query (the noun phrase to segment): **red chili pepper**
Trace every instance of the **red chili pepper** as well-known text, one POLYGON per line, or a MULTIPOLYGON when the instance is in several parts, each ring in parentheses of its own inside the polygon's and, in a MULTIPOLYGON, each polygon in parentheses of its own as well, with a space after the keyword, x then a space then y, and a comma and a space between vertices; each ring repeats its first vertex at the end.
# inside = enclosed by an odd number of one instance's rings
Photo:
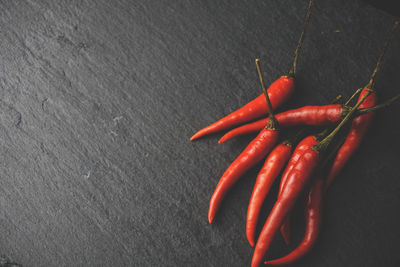
MULTIPOLYGON (((314 195, 310 192, 306 208, 306 229, 305 234, 303 239, 297 248, 292 252, 286 256, 279 259, 266 262, 265 263, 273 266, 284 265, 292 263, 300 258, 310 250, 315 242, 319 232, 320 222, 320 214, 318 214, 318 205, 319 205, 319 210, 322 204, 319 204, 318 203, 318 197, 314 195)), ((289 214, 280 228, 282 235, 287 245, 290 241, 290 214, 289 214)), ((363 112, 371 112, 368 110, 373 110, 388 106, 395 101, 400 98, 400 95, 397 95, 385 103, 380 105, 375 106, 371 109, 364 109, 363 112)), ((286 171, 291 164, 292 159, 295 158, 296 151, 302 142, 301 142, 295 150, 292 157, 287 166, 282 176, 280 188, 280 192, 282 191, 286 173, 286 171)), ((327 161, 328 161, 336 154, 338 150, 344 144, 341 142, 338 147, 334 149, 333 153, 328 157, 327 161)), ((319 191, 323 184, 322 183, 318 187, 319 191)), ((366 101, 369 99, 368 97, 364 100, 366 101)), ((327 162, 326 163, 321 166, 326 166, 327 162)), ((364 101, 360 106, 364 104, 364 101)), ((303 140, 304 142, 307 138, 303 140)), ((316 186, 314 183, 314 187, 316 186)))
MULTIPOLYGON (((310 250, 315 241, 319 231, 321 216, 320 218, 320 213, 322 194, 322 182, 320 182, 319 188, 315 197, 315 209, 313 209, 311 204, 309 201, 306 224, 307 226, 305 236, 303 240, 297 248, 290 254, 280 259, 272 261, 266 262, 267 264, 274 265, 290 264, 302 256, 310 250)), ((340 148, 333 165, 328 178, 325 188, 327 188, 332 180, 329 180, 340 171, 344 164, 359 145, 367 130, 370 125, 373 115, 373 113, 362 115, 354 119, 349 133, 346 137, 344 144, 340 148)), ((378 60, 377 65, 374 70, 369 83, 361 93, 358 103, 352 110, 350 113, 354 112, 358 104, 360 108, 370 108, 375 106, 376 102, 376 96, 374 90, 373 92, 375 78, 381 64, 384 55, 391 38, 393 32, 399 24, 396 22, 393 27, 391 32, 386 42, 382 52, 378 60)), ((346 120, 344 119, 341 124, 346 120)), ((287 190, 285 186, 284 190, 287 190)))
POLYGON ((308 195, 307 201, 307 205, 305 210, 305 214, 306 228, 303 240, 300 243, 297 248, 287 255, 281 258, 265 262, 265 264, 272 266, 288 265, 294 262, 299 259, 307 253, 313 246, 320 232, 321 220, 323 192, 324 181, 320 178, 314 180, 311 188, 308 195))
MULTIPOLYGON (((355 118, 354 119, 350 129, 345 141, 340 149, 337 154, 326 180, 325 189, 326 189, 330 186, 334 179, 342 170, 345 165, 349 159, 360 145, 361 142, 370 126, 371 123, 374 116, 374 111, 360 116, 355 118)), ((369 108, 375 106, 377 102, 377 98, 375 92, 371 91, 371 93, 362 104, 360 107, 363 108, 369 108)), ((364 88, 360 95, 360 98, 370 89, 364 88)))
MULTIPOLYGON (((333 164, 328 175, 325 186, 325 190, 330 186, 336 176, 341 172, 345 165, 356 150, 360 145, 363 139, 371 124, 372 120, 374 116, 374 112, 370 112, 370 113, 362 115, 354 119, 349 132, 344 143, 338 152, 333 164)), ((370 108, 376 105, 377 99, 374 89, 374 81, 377 73, 382 63, 382 61, 388 46, 392 38, 393 33, 397 28, 399 23, 400 22, 396 21, 388 35, 383 48, 371 77, 369 84, 365 87, 358 98, 362 98, 368 91, 370 94, 365 101, 361 104, 360 108, 370 108)))
MULTIPOLYGON (((272 111, 269 115, 270 119, 269 122, 265 128, 261 130, 257 137, 252 141, 238 157, 228 168, 223 175, 220 180, 211 198, 208 216, 209 223, 212 223, 216 213, 223 198, 227 192, 245 172, 262 160, 271 150, 277 142, 279 135, 279 126, 272 111)), ((258 58, 256 60, 257 70, 266 100, 269 107, 271 107, 271 104, 265 88, 265 84, 262 76, 258 58)))
POLYGON ((336 146, 325 159, 323 163, 319 166, 319 170, 318 174, 314 180, 313 179, 312 185, 309 191, 305 207, 305 217, 306 227, 303 239, 297 247, 297 248, 287 255, 278 259, 273 260, 264 262, 265 264, 273 266, 277 266, 290 264, 294 262, 306 254, 313 246, 319 234, 321 223, 322 204, 323 197, 324 179, 323 179, 325 167, 330 163, 332 158, 337 152, 343 142, 343 140, 336 145, 336 146))
MULTIPOLYGON (((281 181, 280 184, 278 198, 281 193, 282 193, 285 183, 290 172, 295 165, 298 160, 305 151, 310 147, 318 143, 318 139, 314 136, 309 136, 305 138, 297 145, 281 177, 281 181)), ((286 244, 289 245, 290 243, 290 215, 288 215, 285 220, 283 224, 281 225, 280 230, 283 238, 286 244)))
POLYGON ((244 106, 216 122, 202 129, 192 136, 190 139, 192 141, 206 135, 218 132, 249 121, 253 120, 269 113, 270 111, 284 103, 292 94, 295 88, 294 79, 300 49, 304 40, 305 34, 309 21, 314 0, 310 0, 305 21, 304 23, 302 32, 296 49, 292 67, 287 75, 282 76, 272 83, 268 89, 268 95, 272 105, 268 108, 265 98, 262 94, 255 99, 244 106))
MULTIPOLYGON (((290 159, 281 178, 280 191, 281 192, 288 173, 294 165, 303 152, 312 145, 317 144, 319 139, 322 136, 310 136, 304 139, 297 145, 291 157, 293 145, 296 141, 304 132, 302 129, 301 131, 291 138, 283 142, 279 145, 270 153, 258 175, 248 207, 246 229, 247 238, 251 246, 254 246, 255 231, 260 210, 265 199, 274 181, 279 174, 286 163, 290 159)), ((286 243, 289 244, 290 236, 290 227, 286 227, 285 232, 281 232, 286 243)), ((341 99, 342 95, 339 95, 331 102, 334 103, 341 99)))
MULTIPOLYGON (((349 108, 347 105, 335 104, 328 104, 330 105, 318 106, 304 106, 297 109, 289 110, 275 115, 276 118, 281 127, 308 126, 333 126, 339 123, 344 116, 349 112, 349 108)), ((268 117, 254 122, 243 125, 227 132, 219 141, 220 144, 225 142, 238 136, 259 132, 269 121, 268 117)), ((368 107, 366 104, 361 106, 356 115, 357 116, 366 113, 368 107)))
POLYGON ((209 223, 212 223, 213 220, 221 202, 227 192, 236 182, 241 176, 265 157, 277 142, 279 135, 279 130, 275 129, 264 128, 258 135, 245 149, 237 158, 228 168, 223 175, 220 180, 211 198, 210 202, 210 206, 208 216, 209 223))
MULTIPOLYGON (((210 125, 202 129, 192 136, 190 139, 192 141, 201 137, 227 129, 239 124, 247 122, 260 117, 269 113, 269 110, 266 104, 265 98, 263 94, 261 94, 255 99, 244 106, 225 117, 210 125)), ((294 78, 289 76, 282 76, 274 82, 271 85, 268 89, 268 94, 271 100, 272 108, 274 109, 278 107, 284 103, 291 96, 293 92, 295 87, 294 82, 294 78)))
MULTIPOLYGON (((324 132, 316 136, 310 136, 304 139, 299 143, 294 151, 292 156, 283 173, 281 177, 280 187, 279 190, 279 194, 281 194, 285 184, 288 175, 291 170, 296 163, 299 158, 303 153, 310 145, 314 145, 319 142, 321 137, 325 136, 325 132, 324 132)), ((291 235, 290 218, 290 213, 286 218, 283 224, 281 225, 280 230, 282 236, 287 246, 290 244, 291 235)), ((343 97, 339 94, 332 102, 334 103, 343 97)), ((357 94, 355 94, 349 99, 351 100, 357 94)), ((345 105, 348 114, 349 108, 345 105)))
POLYGON ((274 181, 279 174, 286 163, 288 161, 292 151, 292 144, 289 142, 282 142, 271 151, 259 173, 255 184, 249 204, 247 214, 246 226, 246 230, 247 238, 251 246, 254 246, 255 231, 257 223, 260 210, 265 199, 274 181))
MULTIPOLYGON (((318 138, 315 136, 308 136, 299 143, 292 154, 292 149, 294 140, 288 140, 281 143, 270 153, 258 175, 253 191, 250 202, 248 207, 246 229, 247 238, 251 246, 254 246, 255 231, 260 210, 265 199, 274 181, 281 171, 285 164, 290 158, 289 162, 286 166, 281 178, 281 182, 279 192, 281 193, 288 174, 305 150, 318 143, 318 138)), ((286 232, 282 234, 287 244, 288 236, 286 232)))
POLYGON ((262 261, 265 254, 269 248, 276 233, 286 217, 290 212, 298 197, 308 183, 320 160, 320 152, 325 150, 337 133, 350 118, 362 102, 368 96, 368 92, 351 110, 337 127, 326 137, 319 143, 308 148, 300 157, 290 172, 286 180, 283 190, 275 204, 265 224, 257 241, 252 261, 252 267, 257 267, 262 261))
MULTIPOLYGON (((336 125, 348 112, 348 107, 338 104, 329 104, 331 105, 317 106, 305 106, 297 109, 289 110, 275 115, 281 127, 290 127, 303 125, 316 126, 329 126, 336 125)), ((226 133, 219 141, 219 143, 225 142, 233 138, 238 136, 260 131, 265 126, 269 119, 265 118, 239 127, 232 130, 226 133)))
POLYGON ((261 263, 277 231, 292 208, 301 192, 313 173, 319 162, 319 152, 315 150, 311 146, 302 155, 290 173, 288 179, 287 179, 285 188, 275 204, 262 230, 256 245, 251 266, 256 267, 261 263))
POLYGON ((294 151, 281 177, 281 180, 279 190, 279 194, 283 191, 284 185, 290 172, 295 165, 298 160, 305 151, 310 147, 318 143, 318 139, 316 135, 312 135, 305 138, 299 142, 294 151))

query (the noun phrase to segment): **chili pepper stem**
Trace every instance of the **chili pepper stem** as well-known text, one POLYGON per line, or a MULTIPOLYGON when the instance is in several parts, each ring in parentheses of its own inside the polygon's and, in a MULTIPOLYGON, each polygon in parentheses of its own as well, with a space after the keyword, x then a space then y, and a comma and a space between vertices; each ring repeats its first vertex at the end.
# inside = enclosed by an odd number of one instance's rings
POLYGON ((275 117, 269 97, 265 87, 265 83, 262 74, 260 65, 260 61, 261 60, 257 59, 255 61, 259 78, 262 88, 264 95, 265 96, 269 111, 269 121, 266 127, 268 129, 278 130, 279 128, 279 124, 275 117))
POLYGON ((322 151, 326 149, 329 145, 329 144, 341 128, 350 118, 357 110, 356 110, 367 97, 374 91, 375 83, 375 79, 378 72, 383 62, 383 58, 392 39, 394 31, 398 28, 399 22, 395 21, 391 30, 388 35, 381 52, 376 65, 371 75, 369 83, 365 87, 366 92, 363 96, 344 118, 338 126, 326 137, 318 144, 313 147, 315 151, 322 151))
POLYGON ((307 11, 305 20, 303 26, 302 32, 295 51, 295 54, 292 67, 288 73, 288 76, 293 77, 295 76, 298 58, 299 56, 300 50, 302 46, 308 26, 310 19, 312 8, 314 4, 315 0, 310 0, 309 3, 307 11))
POLYGON ((396 96, 391 98, 385 102, 383 103, 370 108, 358 109, 357 111, 357 115, 359 115, 367 113, 380 109, 387 107, 394 103, 394 102, 400 98, 400 94, 396 96))
POLYGON ((356 96, 362 91, 362 88, 360 88, 356 90, 353 94, 346 102, 344 105, 345 106, 347 106, 355 97, 356 96))
POLYGON ((375 79, 376 75, 378 72, 383 61, 383 58, 392 39, 394 31, 396 30, 399 24, 398 20, 397 22, 396 20, 393 24, 392 28, 389 33, 387 37, 383 47, 381 51, 381 53, 378 59, 375 69, 374 69, 369 82, 365 87, 371 90, 374 90, 375 84, 375 79))
POLYGON ((371 94, 371 90, 368 90, 364 95, 358 102, 350 111, 346 116, 334 130, 320 142, 316 145, 312 146, 314 150, 320 152, 326 150, 332 140, 340 130, 343 126, 345 124, 350 120, 351 116, 355 113, 357 109, 367 97, 371 94))

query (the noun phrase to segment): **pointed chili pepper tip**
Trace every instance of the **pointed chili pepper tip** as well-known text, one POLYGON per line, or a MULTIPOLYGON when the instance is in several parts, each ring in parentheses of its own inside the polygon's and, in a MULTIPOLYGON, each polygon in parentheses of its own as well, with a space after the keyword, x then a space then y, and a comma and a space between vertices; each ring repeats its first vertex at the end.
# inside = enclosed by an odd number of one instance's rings
POLYGON ((221 144, 227 141, 227 138, 225 136, 225 135, 219 139, 218 144, 221 144))
POLYGON ((215 134, 213 133, 219 132, 215 130, 215 125, 216 123, 213 124, 208 126, 204 128, 203 128, 195 133, 190 139, 190 141, 194 141, 195 140, 203 137, 210 134, 215 134))
POLYGON ((253 240, 249 241, 251 240, 248 240, 251 247, 254 247, 255 244, 253 240))
POLYGON ((253 247, 255 246, 255 242, 254 237, 255 234, 251 231, 252 232, 249 232, 247 226, 248 228, 248 224, 246 221, 246 237, 248 241, 250 246, 253 247))
POLYGON ((202 135, 201 131, 200 130, 199 132, 195 133, 190 139, 190 141, 193 141, 203 136, 202 135))
POLYGON ((209 212, 208 216, 208 220, 209 224, 213 224, 212 223, 214 219, 215 214, 212 214, 212 212, 209 212))

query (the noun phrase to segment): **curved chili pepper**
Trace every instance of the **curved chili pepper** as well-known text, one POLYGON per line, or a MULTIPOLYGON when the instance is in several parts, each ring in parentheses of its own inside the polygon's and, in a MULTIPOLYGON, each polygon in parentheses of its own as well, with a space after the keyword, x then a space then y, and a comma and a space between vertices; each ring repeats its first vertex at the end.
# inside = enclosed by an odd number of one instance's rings
MULTIPOLYGON (((374 116, 374 112, 369 112, 369 113, 356 117, 353 121, 344 143, 338 152, 326 179, 325 190, 330 186, 334 179, 342 170, 349 159, 354 153, 359 146, 370 126, 374 116)), ((371 93, 361 105, 360 108, 369 108, 375 106, 377 102, 377 98, 375 92, 371 91, 371 93)), ((360 95, 360 98, 370 89, 364 88, 360 95)))
POLYGON ((279 188, 279 194, 283 191, 284 185, 287 179, 288 175, 294 166, 295 164, 301 156, 309 147, 314 145, 318 143, 318 137, 315 135, 310 135, 312 136, 308 136, 299 142, 294 151, 281 177, 280 187, 279 188))
MULTIPOLYGON (((303 136, 304 130, 300 130, 295 136, 284 141, 280 144, 270 153, 258 175, 248 207, 246 226, 246 232, 247 238, 251 246, 254 246, 255 231, 260 210, 265 199, 274 181, 281 171, 288 160, 293 161, 293 158, 298 159, 300 150, 304 150, 305 145, 310 139, 314 139, 314 136, 307 137, 298 144, 292 156, 293 145, 302 134, 303 136)), ((340 94, 337 98, 338 99, 342 98, 340 94)))
MULTIPOLYGON (((247 238, 251 246, 254 246, 255 231, 260 210, 272 184, 290 157, 290 161, 286 166, 285 170, 281 177, 280 192, 282 191, 284 181, 297 160, 304 152, 307 149, 311 146, 318 143, 316 136, 308 136, 301 141, 296 147, 292 154, 292 148, 294 140, 285 141, 280 144, 270 153, 258 175, 249 204, 248 208, 246 224, 246 232, 247 238)), ((288 236, 286 232, 282 234, 286 242, 288 236)))
POLYGON ((299 159, 291 171, 287 179, 285 187, 282 193, 278 198, 262 230, 256 245, 251 266, 256 267, 261 263, 276 233, 286 217, 288 215, 300 194, 309 180, 319 162, 319 152, 310 146, 299 159))
MULTIPOLYGON (((305 106, 276 114, 275 116, 281 127, 308 126, 333 126, 339 123, 344 116, 349 112, 349 108, 347 105, 335 104, 328 104, 330 105, 318 106, 305 106)), ((231 130, 221 137, 219 141, 220 144, 225 142, 238 136, 259 132, 268 122, 270 118, 265 118, 254 122, 246 124, 231 130)), ((361 116, 366 113, 370 113, 368 105, 365 104, 360 107, 355 116, 361 116)), ((389 101, 393 101, 396 99, 394 98, 389 101)), ((383 107, 376 107, 381 108, 383 107)))
MULTIPOLYGON (((305 138, 296 146, 296 147, 281 177, 281 179, 278 196, 282 193, 285 183, 287 179, 288 175, 300 157, 309 147, 314 145, 318 143, 316 136, 309 136, 305 138)), ((290 243, 290 215, 288 215, 285 220, 283 224, 281 225, 280 230, 283 238, 286 244, 289 245, 290 243)))
MULTIPOLYGON (((264 262, 266 264, 272 266, 286 265, 295 262, 311 250, 318 236, 321 223, 321 214, 320 214, 322 206, 322 191, 320 192, 324 187, 324 184, 319 177, 318 181, 314 181, 311 190, 315 190, 314 193, 309 191, 307 206, 306 204, 305 212, 306 230, 303 239, 295 250, 293 250, 290 254, 278 259, 264 262)), ((290 237, 290 225, 289 214, 280 229, 285 240, 290 237)), ((322 167, 326 166, 331 159, 336 154, 338 150, 343 144, 343 139, 327 158, 322 167)), ((374 106, 374 110, 383 107, 388 106, 395 101, 400 98, 400 94, 392 98, 384 104, 378 106, 374 106)), ((284 173, 281 181, 283 181, 284 173)), ((366 108, 365 111, 369 111, 366 108)), ((296 150, 293 153, 294 156, 296 150)), ((291 163, 289 162, 287 166, 291 163)))
POLYGON ((259 173, 252 193, 247 212, 246 228, 246 232, 247 238, 251 246, 254 246, 254 240, 256 227, 260 210, 265 199, 274 181, 279 174, 286 163, 288 161, 292 151, 292 144, 289 142, 282 142, 271 151, 259 173))
MULTIPOLYGON (((344 143, 338 152, 333 164, 328 175, 325 186, 325 190, 330 186, 334 179, 342 170, 349 159, 360 145, 364 137, 370 126, 374 116, 374 112, 370 112, 354 119, 349 132, 344 143)), ((377 97, 374 90, 375 80, 376 75, 382 63, 384 56, 392 38, 394 32, 397 28, 400 22, 396 21, 388 35, 379 57, 375 68, 371 76, 370 81, 360 94, 359 99, 363 97, 365 94, 370 93, 366 100, 361 104, 360 108, 370 108, 376 105, 377 101, 377 97)))
MULTIPOLYGON (((333 165, 330 171, 325 188, 328 188, 332 180, 343 167, 345 163, 359 145, 366 132, 369 127, 374 113, 370 113, 358 117, 354 119, 349 133, 344 142, 340 147, 333 165)), ((303 255, 310 250, 315 241, 319 231, 320 221, 320 215, 319 211, 322 204, 316 205, 318 209, 313 213, 312 209, 308 209, 307 223, 307 227, 304 239, 294 251, 288 255, 280 259, 268 262, 271 265, 278 265, 291 263, 303 255), (314 217, 310 215, 318 215, 314 217)), ((375 92, 373 91, 375 78, 381 64, 382 64, 382 60, 391 38, 393 31, 398 27, 398 22, 395 23, 385 44, 376 66, 371 76, 370 82, 368 84, 361 93, 357 104, 346 118, 359 106, 358 108, 367 108, 374 107, 377 102, 375 92)), ((322 198, 322 181, 319 190, 320 191, 315 197, 316 201, 322 198)), ((330 143, 326 141, 324 145, 317 145, 317 148, 324 149, 330 143)), ((338 127, 330 135, 332 140, 333 133, 340 127, 338 127)), ((340 123, 344 123, 345 119, 340 123)))
POLYGON ((367 92, 363 97, 351 110, 341 122, 330 134, 317 144, 309 147, 300 157, 288 175, 282 192, 279 196, 265 224, 257 241, 254 252, 251 267, 257 267, 261 263, 265 254, 269 248, 276 233, 291 210, 297 199, 308 183, 320 160, 320 152, 325 151, 332 140, 338 132, 354 113, 359 106, 369 94, 367 92))
POLYGON ((279 135, 279 125, 274 116, 269 98, 266 90, 265 85, 261 72, 261 70, 258 59, 256 59, 256 64, 259 77, 267 104, 271 111, 269 115, 270 120, 268 124, 246 148, 228 168, 223 175, 218 183, 216 188, 211 198, 210 203, 208 217, 209 223, 211 224, 223 198, 227 192, 242 175, 248 170, 264 158, 271 150, 277 142, 279 135))
POLYGON ((325 159, 323 163, 319 165, 319 171, 316 177, 313 181, 310 189, 307 196, 305 208, 305 219, 306 227, 303 239, 297 247, 297 248, 287 255, 278 259, 273 260, 264 262, 265 264, 273 266, 285 265, 290 264, 294 262, 310 251, 314 244, 318 236, 320 230, 321 220, 322 205, 324 182, 322 178, 324 175, 324 170, 343 143, 344 139, 338 143, 330 153, 325 159))
POLYGON ((268 107, 265 96, 261 95, 241 108, 216 122, 202 129, 193 135, 190 139, 192 141, 206 135, 218 132, 232 127, 236 125, 250 121, 260 117, 269 113, 275 108, 279 106, 287 100, 292 94, 295 88, 294 79, 298 59, 301 47, 304 40, 306 31, 308 26, 314 0, 310 0, 308 7, 306 16, 301 35, 296 48, 292 67, 287 75, 282 76, 272 83, 268 89, 268 95, 272 105, 268 107))
MULTIPOLYGON (((323 132, 316 136, 310 136, 302 140, 297 146, 286 168, 282 175, 279 190, 279 194, 281 194, 285 184, 288 175, 290 171, 296 163, 298 159, 304 151, 308 148, 310 144, 313 145, 317 144, 321 140, 319 139, 327 133, 323 132)), ((281 225, 280 230, 282 236, 287 246, 290 244, 291 230, 290 223, 291 225, 290 218, 290 213, 286 218, 283 224, 281 225)), ((343 97, 343 96, 339 95, 333 100, 333 104, 343 97)), ((356 93, 349 99, 348 103, 352 98, 356 96, 356 93)), ((348 106, 345 104, 346 110, 348 110, 348 106)))
POLYGON ((213 220, 222 200, 227 192, 236 182, 241 176, 265 157, 277 142, 279 135, 279 130, 274 129, 270 129, 264 128, 258 135, 245 149, 237 158, 228 168, 222 176, 211 198, 210 202, 210 206, 208 216, 209 223, 212 223, 213 220))
MULTIPOLYGON (((265 98, 263 94, 261 94, 255 99, 244 106, 225 117, 210 125, 202 129, 192 136, 190 139, 192 141, 207 135, 221 131, 232 127, 236 125, 244 123, 260 117, 269 113, 269 110, 266 104, 265 98)), ((268 94, 271 100, 272 108, 274 109, 286 102, 293 92, 295 87, 294 82, 294 78, 289 76, 282 76, 274 82, 271 85, 268 89, 268 94)))
POLYGON ((314 180, 311 188, 308 194, 307 200, 307 204, 305 210, 305 214, 306 228, 303 240, 300 243, 297 248, 287 255, 281 258, 265 262, 265 264, 272 266, 277 266, 290 264, 294 262, 306 254, 313 246, 320 232, 321 220, 323 192, 324 183, 323 179, 319 178, 314 180))
MULTIPOLYGON (((276 118, 281 127, 288 127, 304 125, 313 126, 329 126, 336 125, 347 114, 349 110, 346 106, 339 104, 329 104, 331 105, 317 106, 306 106, 296 109, 290 110, 277 114, 276 113, 276 118)), ((219 143, 225 142, 235 137, 260 131, 268 122, 269 118, 266 118, 238 127, 226 133, 219 141, 219 143)))

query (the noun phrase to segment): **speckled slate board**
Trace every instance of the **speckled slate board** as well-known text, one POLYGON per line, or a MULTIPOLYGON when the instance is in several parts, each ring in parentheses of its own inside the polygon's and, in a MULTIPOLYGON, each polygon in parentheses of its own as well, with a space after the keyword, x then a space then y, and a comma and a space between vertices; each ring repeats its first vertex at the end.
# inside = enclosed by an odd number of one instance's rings
MULTIPOLYGON (((197 130, 236 109, 261 93, 253 61, 257 57, 261 58, 266 81, 271 82, 289 69, 308 0, 204 1, 48 1, 0 1, 0 252, 10 261, 26 266, 249 266, 252 253, 244 235, 247 205, 259 166, 243 177, 226 198, 213 226, 207 224, 208 201, 221 174, 252 138, 244 137, 222 145, 217 144, 218 134, 191 144, 188 139, 197 130)), ((399 241, 400 171, 400 104, 379 113, 363 145, 326 196, 323 229, 315 249, 295 266, 400 266, 399 241)), ((365 85, 374 66, 384 38, 395 18, 360 1, 317 1, 298 66, 298 92, 283 109, 308 104, 325 104, 340 92, 347 98, 356 88, 365 85)), ((400 88, 400 31, 393 40, 377 82, 378 97, 385 99, 398 93, 400 88)), ((277 257, 287 252, 281 238, 277 237, 268 256, 277 257)), ((302 238, 301 208, 297 212, 298 222, 294 228, 294 239, 298 241, 302 238)), ((277 189, 276 185, 265 206, 264 220, 273 202, 277 189)))

